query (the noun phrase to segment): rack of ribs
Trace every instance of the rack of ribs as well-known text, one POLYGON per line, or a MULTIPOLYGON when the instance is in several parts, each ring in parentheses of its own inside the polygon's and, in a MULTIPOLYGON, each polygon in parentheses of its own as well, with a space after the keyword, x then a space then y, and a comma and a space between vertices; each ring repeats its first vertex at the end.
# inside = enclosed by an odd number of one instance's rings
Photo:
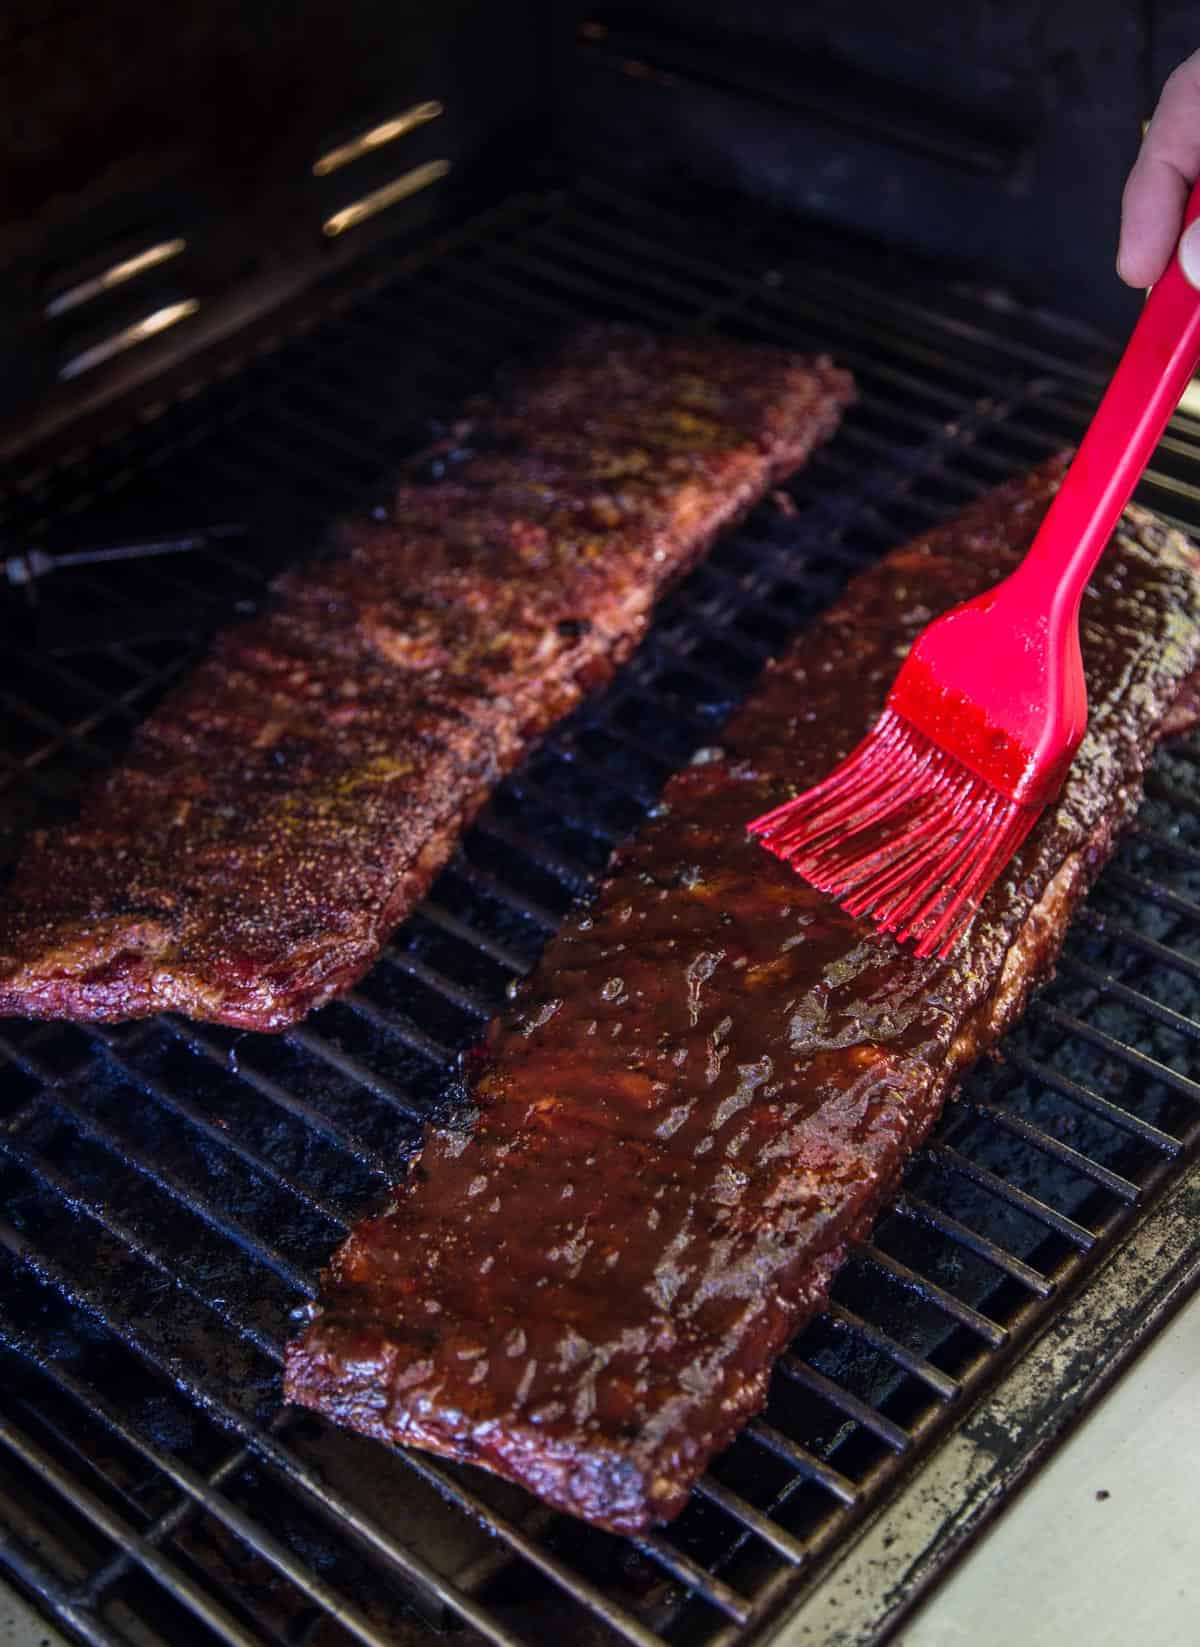
POLYGON ((287 1352, 286 1396, 366 1434, 476 1463, 524 1485, 555 1506, 624 1533, 675 1516, 707 1462, 765 1402, 772 1362, 822 1303, 848 1247, 866 1231, 963 1070, 1016 1018, 1057 955, 1070 917, 1140 799, 1142 772, 1158 737, 1196 718, 1190 677, 1200 661, 1200 555, 1178 534, 1131 507, 1083 603, 1083 642, 1091 705, 1090 732, 1064 787, 948 961, 918 960, 811 888, 745 836, 745 822, 813 783, 851 750, 879 711, 903 653, 934 614, 998 581, 1027 547, 1063 470, 1060 460, 1002 488, 870 568, 766 676, 721 740, 669 783, 659 813, 616 855, 600 892, 552 941, 512 1010, 494 1026, 469 1078, 470 1119, 430 1135, 387 1211, 356 1226, 326 1275, 321 1311, 287 1352))
POLYGON ((656 600, 703 555, 714 539, 830 437, 852 392, 849 378, 825 362, 731 341, 657 338, 618 326, 583 332, 546 366, 521 375, 502 402, 477 409, 468 438, 482 450, 448 481, 399 487, 389 522, 345 525, 338 555, 281 578, 269 612, 220 636, 209 656, 138 730, 128 756, 87 793, 77 822, 32 835, 0 910, 0 1014, 117 1021, 168 1009, 249 1029, 280 1030, 357 980, 423 893, 497 783, 550 726, 611 675, 644 635, 656 600))

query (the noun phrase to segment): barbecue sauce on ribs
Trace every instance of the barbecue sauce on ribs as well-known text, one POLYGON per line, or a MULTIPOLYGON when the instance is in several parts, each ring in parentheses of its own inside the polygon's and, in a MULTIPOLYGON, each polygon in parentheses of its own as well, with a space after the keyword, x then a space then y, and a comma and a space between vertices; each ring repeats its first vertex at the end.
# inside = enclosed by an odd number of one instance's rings
POLYGON ((366 1434, 466 1459, 522 1483, 550 1503, 616 1531, 634 1531, 677 1514, 707 1461, 764 1402, 772 1361, 823 1301, 848 1244, 867 1227, 961 1071, 1022 1009, 1030 986, 1051 966, 1070 915, 1138 801, 1143 767, 1159 733, 1194 716, 1194 699, 1179 696, 1200 657, 1200 560, 1187 542, 1140 509, 1129 510, 1082 608, 1092 727, 1065 786, 949 962, 917 959, 813 890, 744 835, 745 822, 818 779, 858 742, 879 710, 905 649, 933 615, 1007 574, 1029 543, 1063 468, 1057 462, 999 490, 863 574, 835 607, 772 668, 720 741, 668 784, 660 812, 617 854, 598 896, 553 939, 513 1010, 493 1027, 470 1083, 474 1120, 431 1134, 387 1213, 359 1224, 331 1264, 321 1313, 287 1353, 286 1395, 366 1434))

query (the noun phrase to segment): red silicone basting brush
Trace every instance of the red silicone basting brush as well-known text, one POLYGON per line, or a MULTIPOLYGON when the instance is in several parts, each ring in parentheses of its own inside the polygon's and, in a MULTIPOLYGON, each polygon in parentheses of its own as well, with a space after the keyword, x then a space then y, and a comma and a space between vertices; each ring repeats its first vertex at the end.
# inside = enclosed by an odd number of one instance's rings
MULTIPOLYGON (((1177 253, 1150 294, 1126 350, 1030 549, 1018 569, 993 589, 949 611, 922 632, 899 673, 879 722, 851 755, 823 782, 748 825, 768 849, 855 915, 868 915, 899 940, 915 939, 917 955, 947 954, 964 930, 983 896, 1059 790, 1086 730, 1087 706, 1079 637, 1079 606, 1084 588, 1200 357, 1200 296, 1183 275, 1177 253)), ((1184 226, 1200 215, 1199 183, 1188 201, 1184 226)))

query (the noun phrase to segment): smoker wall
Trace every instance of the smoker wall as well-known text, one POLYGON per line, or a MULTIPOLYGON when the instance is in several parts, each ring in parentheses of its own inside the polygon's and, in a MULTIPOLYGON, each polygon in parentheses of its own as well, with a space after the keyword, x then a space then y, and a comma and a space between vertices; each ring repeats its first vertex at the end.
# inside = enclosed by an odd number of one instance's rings
POLYGON ((1060 309, 1116 338, 1127 329, 1137 305, 1112 274, 1120 185, 1162 78, 1195 42, 1194 10, 1175 0, 1106 7, 1082 0, 821 0, 657 0, 630 6, 595 0, 258 0, 213 0, 201 7, 147 7, 142 0, 15 0, 0 17, 0 354, 0 448, 9 453, 128 387, 127 380, 201 344, 222 307, 263 312, 281 288, 351 261, 383 236, 420 235, 470 206, 578 169, 621 173, 671 197, 724 189, 927 254, 984 282, 1060 309), (325 216, 410 168, 448 158, 450 176, 332 243, 320 233, 325 216), (321 150, 428 98, 444 104, 442 117, 325 178, 312 175, 321 150), (151 244, 186 239, 186 253, 89 303, 56 313, 55 299, 151 244), (149 314, 191 302, 198 312, 165 337, 95 365, 96 349, 149 314))
MULTIPOLYGON (((371 245, 377 224, 334 241, 320 232, 326 217, 410 168, 445 158, 453 163, 446 181, 379 215, 382 230, 426 229, 463 190, 486 178, 494 193, 523 180, 513 157, 534 153, 545 100, 547 32, 536 0, 250 0, 207 0, 200 6, 147 5, 144 0, 16 0, 0 10, 0 227, 0 419, 64 394, 63 366, 153 308, 191 298, 208 314, 235 295, 308 267, 315 276, 371 245), (324 150, 428 99, 443 103, 440 118, 324 177, 313 176, 313 163, 324 150), (185 238, 186 252, 98 300, 54 314, 54 300, 146 247, 185 238)), ((105 373, 91 369, 76 387, 87 392, 105 373)))
POLYGON ((1153 0, 1138 6, 1097 6, 1090 0, 845 0, 749 0, 654 0, 649 6, 595 6, 581 13, 573 79, 560 111, 577 151, 593 164, 619 167, 651 184, 719 184, 967 266, 973 274, 1121 335, 1138 304, 1113 274, 1120 189, 1163 77, 1200 39, 1193 7, 1153 0))

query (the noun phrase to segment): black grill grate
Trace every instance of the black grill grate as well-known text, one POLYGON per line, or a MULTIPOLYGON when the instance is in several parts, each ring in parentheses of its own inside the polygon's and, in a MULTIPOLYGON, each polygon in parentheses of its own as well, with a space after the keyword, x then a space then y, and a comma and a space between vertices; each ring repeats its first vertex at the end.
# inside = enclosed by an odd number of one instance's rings
MULTIPOLYGON (((780 1364, 768 1410, 715 1465, 675 1528, 627 1543, 556 1517, 490 1478, 346 1437, 278 1406, 279 1352, 325 1258, 352 1218, 380 1194, 452 1083, 454 1063, 672 770, 708 741, 768 656, 873 556, 1079 432, 1104 356, 1064 323, 940 282, 876 251, 804 239, 770 219, 684 220, 601 189, 512 200, 424 259, 381 272, 373 291, 239 372, 45 473, 15 478, 4 504, 11 545, 70 548, 220 519, 247 531, 188 557, 50 574, 35 612, 0 606, 22 639, 0 667, 0 858, 10 862, 22 829, 69 808, 81 780, 109 759, 213 623, 259 600, 265 578, 430 438, 430 418, 581 313, 826 347, 857 373, 863 397, 837 440, 789 490, 791 506, 763 508, 668 603, 650 639, 610 692, 550 738, 501 793, 378 967, 353 993, 277 1039, 165 1020, 96 1031, 9 1021, 0 1026, 0 1363, 0 1564, 88 1643, 409 1643, 446 1630, 454 1642, 745 1643, 1094 1268, 1192 1151, 1200 1124, 1200 741, 1185 739, 1161 753, 1140 822, 1076 926, 1062 969, 996 1063, 977 1073, 908 1177, 903 1197, 838 1281, 835 1304, 780 1364)), ((1200 519, 1197 427, 1181 416, 1161 452, 1146 497, 1183 523, 1200 519)))

